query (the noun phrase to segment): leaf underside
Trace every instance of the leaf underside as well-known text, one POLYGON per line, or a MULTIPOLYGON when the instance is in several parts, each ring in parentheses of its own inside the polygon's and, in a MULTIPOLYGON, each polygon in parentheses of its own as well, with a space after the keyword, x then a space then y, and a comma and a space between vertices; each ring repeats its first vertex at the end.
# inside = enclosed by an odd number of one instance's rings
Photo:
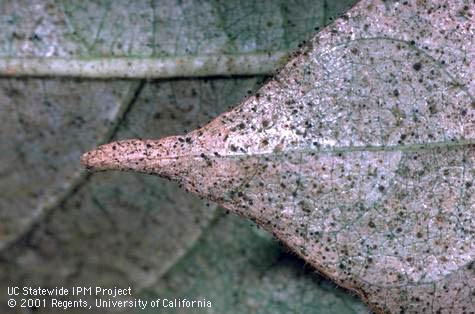
POLYGON ((472 34, 474 5, 466 1, 442 1, 386 2, 363 0, 342 18, 319 33, 282 69, 280 73, 240 106, 185 136, 145 141, 130 140, 108 144, 84 156, 84 163, 99 170, 114 169, 147 172, 177 180, 188 190, 216 201, 232 211, 252 219, 276 236, 317 269, 343 286, 356 292, 377 312, 458 313, 474 311, 475 274, 473 269, 475 216, 475 147, 474 54, 472 34))
MULTIPOLYGON (((85 175, 76 160, 83 151, 109 139, 136 137, 157 137, 184 132, 206 122, 256 88, 256 78, 218 78, 147 82, 115 80, 58 79, 53 70, 45 76, 54 78, 2 79, 0 92, 3 140, 0 144, 3 153, 0 183, 3 193, 0 199, 0 275, 2 286, 13 285, 24 286, 129 285, 137 292, 144 287, 161 284, 156 282, 194 243, 203 230, 216 228, 207 224, 216 212, 192 195, 181 196, 178 188, 155 177, 132 174, 85 175)), ((0 35, 0 58, 4 61, 13 58, 25 65, 31 57, 46 65, 58 59, 101 61, 116 57, 135 60, 175 57, 185 60, 206 56, 265 54, 292 49, 318 25, 328 22, 329 17, 352 1, 285 1, 195 2, 138 0, 131 5, 126 1, 79 2, 37 1, 26 6, 23 1, 1 1, 3 16, 0 20, 3 31, 0 35)), ((322 289, 319 284, 283 271, 281 276, 272 276, 275 284, 284 283, 286 287, 296 286, 295 296, 305 290, 307 301, 279 294, 275 296, 283 308, 318 307, 331 301, 345 303, 352 299, 329 286, 324 299, 317 297, 322 289), (307 286, 298 286, 301 281, 308 282, 307 286)), ((262 243, 256 242, 255 250, 262 251, 262 267, 275 263, 261 248, 262 243)), ((16 75, 11 67, 0 67, 1 75, 16 75)), ((234 305, 232 298, 222 304, 224 312, 234 305)), ((228 287, 227 292, 234 297, 240 285, 228 287)), ((0 302, 0 312, 10 312, 5 302, 0 302)), ((237 277, 260 275, 242 271, 237 277)), ((345 307, 335 307, 330 313, 341 313, 345 307)), ((276 243, 269 240, 268 247, 280 248, 276 243)), ((235 243, 239 252, 247 243, 235 243)), ((271 303, 275 291, 266 291, 271 303)), ((226 265, 226 253, 219 263, 226 265)), ((179 292, 168 292, 174 296, 182 296, 179 292)), ((133 62, 129 72, 136 73, 133 62)), ((37 309, 49 313, 52 309, 37 309)))

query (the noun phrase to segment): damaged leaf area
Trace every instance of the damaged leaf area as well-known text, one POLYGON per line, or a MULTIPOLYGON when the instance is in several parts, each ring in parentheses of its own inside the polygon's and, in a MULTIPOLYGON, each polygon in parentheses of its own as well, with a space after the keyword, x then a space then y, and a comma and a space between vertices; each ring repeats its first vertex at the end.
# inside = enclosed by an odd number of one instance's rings
POLYGON ((467 313, 475 311, 474 235, 475 225, 475 153, 474 42, 473 25, 474 3, 467 1, 368 1, 361 1, 344 16, 309 40, 305 48, 295 55, 277 76, 235 109, 220 116, 207 125, 184 136, 169 137, 159 140, 127 140, 111 143, 85 154, 81 161, 89 168, 95 170, 126 170, 154 174, 177 181, 187 190, 215 201, 231 211, 251 219, 273 234, 306 261, 340 285, 356 293, 378 313, 467 313))

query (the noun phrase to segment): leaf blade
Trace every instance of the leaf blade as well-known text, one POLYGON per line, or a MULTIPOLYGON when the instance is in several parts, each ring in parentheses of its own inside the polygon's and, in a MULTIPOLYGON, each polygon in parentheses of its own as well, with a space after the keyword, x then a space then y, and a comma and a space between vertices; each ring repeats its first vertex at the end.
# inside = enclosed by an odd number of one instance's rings
MULTIPOLYGON (((187 145, 177 137, 154 142, 156 155, 137 165, 134 170, 165 175, 175 179, 191 191, 214 200, 236 213, 258 222, 319 270, 343 286, 355 291, 378 312, 408 311, 421 312, 474 309, 469 297, 475 282, 469 274, 475 253, 472 231, 475 200, 473 196, 475 153, 475 108, 473 104, 473 53, 463 43, 473 41, 473 34, 466 31, 474 23, 456 14, 462 10, 474 11, 460 1, 438 6, 436 2, 388 3, 377 1, 362 1, 345 16, 312 38, 309 46, 291 60, 277 76, 241 105, 216 119, 203 128, 189 133, 194 145, 187 145), (331 153, 321 155, 320 148, 331 153), (163 166, 163 160, 174 161, 163 166), (439 299, 434 298, 434 294, 444 295, 439 299), (370 23, 377 18, 382 23, 370 23)), ((126 154, 115 166, 128 168, 131 164, 126 154)), ((111 147, 104 145, 105 159, 111 147)))

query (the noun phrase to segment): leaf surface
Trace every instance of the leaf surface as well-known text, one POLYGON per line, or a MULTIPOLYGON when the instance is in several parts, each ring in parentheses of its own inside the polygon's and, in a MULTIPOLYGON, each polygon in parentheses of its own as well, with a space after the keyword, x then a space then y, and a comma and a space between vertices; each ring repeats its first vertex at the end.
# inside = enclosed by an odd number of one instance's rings
POLYGON ((289 62, 278 75, 242 104, 209 124, 186 135, 155 140, 126 140, 105 145, 83 156, 83 163, 96 170, 118 169, 156 174, 177 181, 188 190, 216 201, 232 211, 255 221, 280 239, 317 269, 341 285, 356 292, 377 312, 469 312, 475 309, 472 301, 475 279, 473 268, 475 208, 475 126, 473 26, 474 6, 461 1, 402 2, 372 1, 362 1, 344 16, 311 39, 306 47, 289 62))
MULTIPOLYGON (((216 206, 189 194, 184 196, 177 186, 156 177, 131 174, 124 176, 117 173, 111 173, 104 176, 93 175, 79 185, 52 211, 18 240, 7 248, 0 258, 1 263, 0 282, 6 286, 13 283, 28 286, 40 284, 45 286, 110 285, 132 286, 135 292, 154 284, 194 243, 215 215, 216 206)), ((256 79, 218 79, 206 82, 201 80, 169 82, 151 82, 140 88, 140 94, 120 124, 114 138, 120 138, 140 135, 161 136, 182 132, 187 128, 194 128, 225 110, 228 103, 242 100, 244 91, 255 88, 256 79), (152 99, 157 105, 149 105, 152 99)))
MULTIPOLYGON (((272 54, 293 48, 317 26, 325 22, 352 1, 329 2, 325 1, 242 1, 230 3, 217 1, 134 1, 133 6, 127 1, 79 2, 75 1, 7 1, 0 1, 0 27, 0 76, 27 75, 26 79, 1 79, 1 111, 3 139, 0 143, 2 165, 0 211, 0 222, 4 225, 0 248, 0 282, 3 290, 8 285, 70 286, 75 285, 131 285, 136 291, 151 285, 179 259, 195 242, 214 214, 214 207, 206 208, 206 202, 190 195, 183 196, 175 185, 166 184, 158 178, 135 175, 84 175, 76 161, 80 153, 106 140, 130 137, 158 137, 182 132, 205 122, 255 87, 255 79, 237 78, 203 80, 153 81, 142 87, 143 83, 129 80, 98 80, 104 67, 89 69, 92 80, 56 79, 57 69, 46 69, 57 60, 65 67, 58 72, 67 71, 77 60, 99 64, 117 59, 133 64, 125 68, 127 75, 142 78, 134 61, 159 62, 169 57, 191 62, 206 56, 272 54), (33 71, 21 73, 8 64, 12 59, 27 70, 31 60, 45 66, 39 78, 31 79, 28 75, 39 76, 33 71)), ((300 300, 288 299, 288 306, 298 306, 300 300)), ((0 302, 0 312, 9 312, 5 302, 0 302)), ((317 295, 320 290, 318 283, 312 282, 312 288, 317 295)), ((223 304, 224 308, 232 308, 233 304, 223 304)), ((36 309, 48 313, 52 309, 36 309)), ((72 68, 72 76, 79 76, 72 68)), ((295 278, 289 275, 288 282, 295 278)))

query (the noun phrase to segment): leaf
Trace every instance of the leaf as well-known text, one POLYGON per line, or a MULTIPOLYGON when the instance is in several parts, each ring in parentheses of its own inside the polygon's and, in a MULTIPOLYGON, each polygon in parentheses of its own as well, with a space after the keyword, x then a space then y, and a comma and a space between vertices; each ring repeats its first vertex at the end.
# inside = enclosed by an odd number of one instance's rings
MULTIPOLYGON (((235 54, 287 49, 296 45, 300 35, 311 30, 315 22, 326 22, 328 10, 322 10, 323 3, 317 2, 305 11, 309 16, 300 23, 289 16, 286 25, 283 21, 288 4, 275 2, 258 4, 269 17, 269 26, 256 28, 261 21, 261 11, 256 11, 251 2, 242 2, 231 12, 221 3, 196 4, 184 6, 172 3, 164 7, 148 0, 135 2, 132 12, 127 1, 79 2, 41 1, 29 7, 17 1, 3 1, 0 22, 0 57, 7 65, 0 74, 5 75, 16 74, 8 65, 8 60, 19 60, 24 67, 32 57, 39 65, 61 59, 65 68, 77 59, 107 61, 110 56, 132 59, 143 57, 193 56, 198 57, 225 52, 235 54), (236 23, 233 19, 244 17, 245 21, 236 23), (261 41, 262 36, 274 39, 267 42, 261 41), (179 37, 173 32, 177 29, 182 30, 179 37)), ((0 116, 4 122, 2 132, 4 140, 0 142, 1 158, 0 187, 6 196, 0 200, 0 249, 5 248, 26 233, 51 210, 58 206, 85 179, 75 161, 85 149, 109 140, 126 109, 130 106, 139 84, 122 81, 83 81, 31 78, 26 80, 2 79, 0 97, 4 105, 0 109, 0 116)), ((100 77, 100 67, 92 72, 92 77, 100 77)), ((54 69, 50 69, 46 76, 56 73, 54 69)), ((126 72, 134 72, 134 68, 127 68, 126 72)), ((329 9, 342 10, 336 6, 329 9)))
POLYGON ((241 105, 205 126, 186 135, 154 140, 126 140, 105 145, 83 156, 83 163, 96 170, 129 170, 154 174, 175 180, 188 190, 215 201, 232 211, 255 221, 273 234, 317 269, 341 285, 357 293, 377 312, 469 312, 475 310, 472 300, 475 284, 473 267, 475 207, 475 122, 472 34, 474 7, 461 1, 384 2, 367 0, 361 2, 343 17, 310 40, 307 47, 294 57, 277 76, 241 105))
MULTIPOLYGON (((203 123, 255 88, 256 78, 198 79, 140 82, 117 80, 117 77, 145 77, 136 64, 160 64, 164 61, 180 60, 189 65, 197 60, 240 60, 246 57, 250 62, 236 62, 234 70, 222 73, 208 71, 206 75, 250 73, 246 66, 260 61, 256 56, 274 56, 293 48, 317 26, 343 8, 346 1, 331 3, 316 1, 308 4, 300 1, 241 1, 234 3, 212 2, 156 2, 148 1, 134 1, 133 6, 124 1, 79 2, 69 1, 38 1, 29 6, 17 1, 1 1, 0 76, 27 76, 26 80, 2 78, 0 93, 4 107, 0 108, 4 138, 0 143, 2 166, 10 175, 0 177, 0 186, 5 196, 0 199, 0 221, 7 228, 0 250, 0 290, 12 285, 25 286, 54 286, 93 285, 116 286, 129 285, 138 292, 145 287, 160 285, 159 277, 171 269, 194 244, 215 214, 214 206, 206 207, 206 202, 190 195, 183 196, 175 185, 166 184, 158 178, 135 175, 86 175, 76 162, 81 152, 111 139, 141 136, 156 137, 179 133, 203 123), (93 69, 83 68, 93 80, 57 79, 59 75, 83 77, 74 65, 100 65, 93 69), (114 64, 113 81, 98 80, 107 69, 103 64, 114 64), (41 65, 44 72, 34 72, 30 65, 41 65), (117 60, 128 65, 119 68, 117 60), (52 103, 43 105, 43 99, 47 99, 52 103)), ((311 281, 305 287, 317 296, 322 290, 318 282, 311 281)), ((172 72, 169 77, 195 76, 200 73, 188 70, 172 72)), ((329 289, 327 299, 339 298, 343 304, 349 297, 329 289)), ((287 299, 287 307, 300 307, 301 299, 287 299)), ((0 312, 11 312, 4 302, 0 302, 0 312)), ((297 276, 292 272, 286 280, 290 286, 297 276)), ((275 70, 264 66, 260 73, 269 74, 275 70)), ((319 300, 313 300, 312 307, 320 307, 319 300)), ((222 304, 225 308, 232 309, 233 304, 222 304)), ((50 308, 36 311, 50 313, 50 308)), ((225 255, 220 263, 228 263, 225 255)))
MULTIPOLYGON (((110 285, 132 286, 136 292, 153 284, 192 246, 215 215, 216 205, 207 206, 206 202, 191 195, 180 195, 177 187, 155 177, 132 174, 125 176, 111 174, 104 176, 92 175, 64 199, 55 210, 8 248, 8 254, 4 254, 0 277, 4 285, 18 284, 32 287, 40 282, 43 286, 110 285)), ((216 79, 208 82, 184 80, 175 82, 157 82, 145 84, 114 136, 116 138, 131 136, 138 134, 165 135, 181 132, 186 128, 193 128, 215 116, 216 112, 223 111, 228 102, 238 101, 242 99, 243 90, 253 89, 257 79, 216 79), (150 106, 151 98, 159 106, 150 106)))

